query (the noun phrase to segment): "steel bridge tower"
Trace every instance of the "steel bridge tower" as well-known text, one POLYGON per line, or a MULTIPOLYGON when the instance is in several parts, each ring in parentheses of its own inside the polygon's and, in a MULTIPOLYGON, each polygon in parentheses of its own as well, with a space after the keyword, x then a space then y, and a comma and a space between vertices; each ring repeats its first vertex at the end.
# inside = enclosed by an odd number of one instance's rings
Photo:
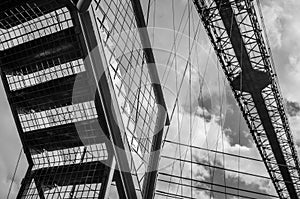
POLYGON ((263 24, 259 24, 259 18, 257 12, 260 8, 254 6, 253 0, 193 0, 195 5, 221 65, 233 91, 235 97, 243 114, 258 149, 278 193, 281 198, 299 198, 300 194, 300 178, 299 161, 283 104, 283 99, 281 95, 267 38, 264 34, 263 24))

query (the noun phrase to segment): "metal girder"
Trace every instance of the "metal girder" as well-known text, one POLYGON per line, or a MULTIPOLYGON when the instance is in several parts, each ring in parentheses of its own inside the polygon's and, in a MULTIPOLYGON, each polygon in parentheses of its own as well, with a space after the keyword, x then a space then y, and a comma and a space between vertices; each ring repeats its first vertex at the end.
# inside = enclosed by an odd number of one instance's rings
POLYGON ((112 156, 109 160, 109 166, 107 167, 106 168, 101 185, 101 189, 99 194, 98 199, 107 199, 109 198, 111 183, 112 185, 113 178, 116 182, 116 177, 114 177, 115 173, 116 166, 116 161, 115 156, 112 156))
POLYGON ((299 162, 286 115, 284 110, 283 101, 280 92, 273 64, 259 24, 253 1, 249 0, 236 1, 232 0, 194 0, 195 5, 210 39, 237 101, 264 162, 280 198, 298 198, 300 193, 299 162))
POLYGON ((158 115, 156 119, 156 123, 155 134, 152 139, 151 151, 149 163, 143 184, 143 191, 142 189, 144 199, 153 199, 155 194, 155 189, 157 180, 159 160, 160 158, 160 152, 162 145, 162 140, 164 128, 163 128, 165 124, 169 124, 169 120, 167 114, 166 106, 158 74, 156 66, 155 60, 147 30, 147 26, 144 17, 143 11, 139 0, 131 0, 132 5, 137 25, 138 30, 143 48, 143 49, 147 63, 148 69, 150 74, 151 82, 155 95, 156 102, 159 110, 158 115))

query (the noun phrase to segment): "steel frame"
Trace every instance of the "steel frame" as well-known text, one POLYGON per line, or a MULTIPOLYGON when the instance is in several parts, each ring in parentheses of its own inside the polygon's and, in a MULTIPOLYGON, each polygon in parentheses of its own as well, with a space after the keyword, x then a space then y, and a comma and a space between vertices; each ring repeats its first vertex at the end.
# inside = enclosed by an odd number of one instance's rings
POLYGON ((299 162, 289 125, 287 117, 285 113, 283 102, 269 48, 266 43, 259 23, 259 19, 256 13, 256 9, 252 0, 193 0, 194 3, 209 37, 226 76, 245 119, 258 149, 264 162, 280 198, 298 198, 300 194, 300 185, 299 162), (261 78, 255 78, 261 74, 261 78))
POLYGON ((58 1, 54 0, 49 2, 37 1, 7 2, 0 10, 0 16, 6 16, 0 19, 0 25, 5 28, 0 30, 1 44, 1 76, 27 159, 29 166, 18 194, 17 198, 40 198, 59 197, 58 195, 71 198, 80 196, 82 198, 101 197, 105 186, 100 187, 100 183, 104 184, 106 180, 114 181, 118 178, 110 171, 114 168, 109 143, 106 143, 107 136, 98 131, 95 124, 101 125, 104 131, 107 130, 106 124, 100 116, 103 111, 102 107, 94 107, 98 100, 93 101, 95 94, 89 89, 95 82, 88 81, 87 73, 89 69, 83 66, 84 46, 80 41, 81 31, 75 23, 77 12, 72 3, 68 1, 58 1), (76 78, 88 85, 80 95, 72 95, 74 82, 76 78), (85 134, 79 137, 77 129, 82 128, 85 134), (109 169, 107 165, 112 165, 109 169))
MULTIPOLYGON (((104 48, 98 25, 98 20, 94 14, 98 12, 100 1, 93 1, 95 7, 91 6, 92 0, 73 1, 69 0, 52 0, 52 4, 46 3, 41 0, 26 0, 20 5, 15 1, 5 1, 0 11, 0 16, 5 19, 0 19, 0 28, 9 29, 7 32, 0 30, 1 74, 10 103, 29 164, 28 170, 17 198, 43 198, 63 196, 71 198, 76 197, 88 198, 92 197, 107 198, 113 181, 116 185, 120 198, 138 198, 138 193, 145 195, 149 198, 153 198, 156 180, 159 155, 162 139, 163 128, 166 123, 166 108, 156 69, 154 58, 146 29, 135 38, 140 47, 134 50, 139 51, 139 56, 129 55, 138 61, 131 63, 136 69, 139 62, 149 65, 143 74, 146 78, 145 86, 151 84, 150 88, 140 88, 141 97, 137 99, 138 106, 134 107, 138 112, 143 108, 148 112, 146 117, 140 112, 136 118, 146 120, 137 128, 142 128, 142 132, 154 139, 147 138, 147 143, 143 146, 144 139, 134 138, 139 144, 138 149, 148 153, 150 165, 145 161, 137 169, 146 166, 143 176, 139 180, 133 164, 132 147, 128 142, 125 133, 128 129, 123 128, 123 120, 118 100, 115 96, 112 80, 115 76, 108 74, 103 75, 102 71, 109 70, 105 55, 104 48), (149 92, 151 99, 145 107, 142 106, 148 93, 142 92, 149 92), (146 193, 142 193, 142 184, 144 178, 144 185, 147 189, 146 193), (98 46, 96 57, 90 56, 98 46), (77 131, 79 127, 84 135, 78 136, 77 131), (103 132, 98 132, 97 123, 102 127, 103 132), (93 184, 94 190, 89 189, 87 184, 93 184), (73 87, 80 85, 75 93, 73 87), (93 153, 98 153, 95 158, 93 153), (148 122, 149 127, 144 124, 148 122)), ((125 7, 120 0, 122 6, 118 12, 126 15, 127 19, 118 19, 112 16, 113 23, 128 24, 128 16, 131 24, 138 28, 146 28, 142 9, 139 0, 133 1, 127 0, 125 7), (137 17, 132 19, 130 15, 137 17)), ((111 5, 117 3, 112 1, 106 1, 111 5)), ((112 8, 108 5, 108 11, 112 12, 112 8)), ((132 102, 126 99, 135 106, 136 101, 132 102)), ((130 47, 125 46, 130 53, 130 47)), ((114 28, 118 31, 119 26, 114 28)))

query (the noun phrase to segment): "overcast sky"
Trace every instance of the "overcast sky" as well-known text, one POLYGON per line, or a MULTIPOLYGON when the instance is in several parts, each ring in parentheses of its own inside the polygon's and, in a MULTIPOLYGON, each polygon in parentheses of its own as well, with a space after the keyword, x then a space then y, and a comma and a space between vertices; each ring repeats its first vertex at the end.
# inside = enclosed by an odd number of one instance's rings
MULTIPOLYGON (((191 105, 186 100, 190 92, 184 92, 180 98, 180 104, 179 117, 183 116, 183 129, 190 129, 189 122, 189 115, 193 112, 194 122, 192 132, 195 137, 194 144, 205 145, 203 138, 208 131, 210 136, 207 140, 209 147, 221 149, 222 145, 215 146, 219 135, 220 123, 224 132, 223 145, 226 151, 259 158, 258 154, 248 130, 243 120, 239 123, 241 116, 229 89, 226 83, 224 84, 222 71, 218 71, 214 52, 209 52, 210 45, 205 32, 200 25, 201 29, 197 40, 198 51, 192 56, 201 58, 193 60, 192 83, 193 87, 191 105), (208 65, 208 71, 205 75, 204 93, 200 99, 203 104, 199 104, 199 85, 203 77, 206 65, 208 65), (220 122, 220 99, 226 107, 226 111, 222 113, 224 117, 220 122), (204 132, 204 128, 209 129, 204 132)), ((298 150, 300 145, 300 94, 299 90, 300 82, 300 11, 300 0, 263 0, 263 12, 266 25, 283 95, 286 101, 290 123, 298 150)), ((0 124, 1 128, 0 151, 0 198, 6 197, 21 146, 2 84, 0 84, 0 124)), ((174 64, 166 65, 166 57, 168 53, 159 52, 164 49, 170 52, 170 47, 173 41, 172 22, 171 0, 156 1, 156 12, 155 16, 156 26, 164 29, 154 31, 154 47, 159 50, 155 50, 159 71, 163 71, 166 67, 174 67, 174 64)), ((165 98, 169 101, 168 106, 172 107, 172 100, 174 96, 174 88, 176 76, 180 79, 186 61, 188 40, 186 37, 178 46, 177 52, 183 57, 178 56, 177 62, 178 70, 174 72, 167 78, 161 78, 169 83, 165 85, 171 89, 165 89, 165 98)), ((272 185, 268 182, 242 177, 240 183, 241 187, 247 187, 254 190, 259 189, 263 192, 273 193, 272 185)), ((187 0, 174 0, 174 7, 175 27, 179 27, 179 22, 183 14, 187 0)), ((12 192, 15 194, 27 167, 26 161, 23 154, 15 180, 12 192)), ((262 175, 267 173, 261 164, 244 164, 242 170, 256 172, 262 175)), ((207 168, 194 168, 199 171, 195 178, 206 180, 212 180, 207 168)), ((226 163, 222 162, 221 157, 216 159, 219 164, 236 169, 236 160, 228 157, 226 163)), ((226 173, 225 177, 228 185, 236 186, 237 176, 226 173)), ((179 133, 184 137, 186 131, 178 131, 175 121, 170 128, 178 137, 179 133)), ((197 24, 197 16, 194 12, 192 23, 197 24)), ((184 80, 183 88, 188 88, 188 80, 184 80)), ((199 155, 194 158, 199 161, 206 161, 199 155)), ((222 171, 216 171, 216 176, 223 176, 222 171)), ((222 183, 222 179, 214 179, 214 182, 222 183)), ((178 31, 187 34, 187 29, 178 31)), ((202 197, 209 196, 201 191, 202 197)), ((172 148, 166 148, 165 152, 169 152, 172 148)), ((216 199, 222 196, 215 195, 216 199)), ((149 25, 153 24, 152 18, 149 25)))

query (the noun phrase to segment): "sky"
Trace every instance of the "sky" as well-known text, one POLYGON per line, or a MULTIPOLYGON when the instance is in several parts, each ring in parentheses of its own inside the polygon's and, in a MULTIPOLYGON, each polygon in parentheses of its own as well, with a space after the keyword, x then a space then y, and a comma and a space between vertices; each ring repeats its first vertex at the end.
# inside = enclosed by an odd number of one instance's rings
MULTIPOLYGON (((169 131, 175 133, 169 138, 175 140, 181 138, 183 142, 189 143, 188 137, 185 130, 178 130, 178 123, 181 129, 192 129, 193 144, 201 146, 207 146, 232 153, 239 153, 243 155, 259 158, 256 148, 229 88, 224 80, 224 76, 218 66, 214 55, 202 26, 200 26, 199 35, 196 40, 196 46, 192 56, 192 71, 187 73, 192 79, 192 90, 188 89, 189 85, 188 78, 184 78, 183 87, 184 92, 179 96, 179 106, 178 115, 173 119, 179 121, 172 123, 169 131), (219 145, 215 142, 220 139, 220 128, 224 133, 219 145), (200 96, 200 86, 204 78, 203 92, 200 96), (193 116, 193 127, 189 125, 191 112, 193 116)), ((298 150, 300 152, 300 94, 299 90, 300 82, 300 15, 299 11, 300 5, 299 0, 262 0, 264 19, 282 92, 284 98, 291 127, 298 150)), ((184 68, 188 55, 188 38, 187 28, 178 30, 184 35, 182 42, 177 41, 177 54, 176 63, 166 64, 168 55, 174 39, 173 26, 178 27, 188 0, 161 0, 156 2, 155 18, 155 29, 150 31, 150 37, 155 37, 152 41, 162 82, 166 81, 164 91, 165 97, 168 102, 168 108, 171 108, 179 85, 176 79, 181 80, 184 68), (177 66, 177 70, 173 69, 168 77, 162 76, 164 69, 177 66), (175 24, 173 24, 171 8, 172 1, 174 1, 174 12, 175 24)), ((17 132, 2 84, 0 84, 0 124, 1 128, 0 151, 0 198, 5 198, 11 183, 16 163, 21 147, 17 132)), ((234 174, 216 170, 214 182, 224 183, 225 180, 228 186, 237 184, 237 179, 240 179, 240 187, 246 187, 268 193, 274 193, 271 183, 244 176, 238 177, 234 174)), ((27 167, 26 158, 22 155, 18 171, 13 183, 11 199, 16 193, 27 167)), ((200 179, 206 181, 213 180, 209 168, 193 166, 193 178, 200 179)), ((244 171, 255 172, 265 176, 266 172, 262 164, 241 162, 244 171)), ((222 156, 213 159, 218 165, 236 169, 236 159, 227 157, 225 163, 222 156)), ((206 153, 199 151, 194 154, 193 161, 211 162, 206 153)), ((168 153, 173 150, 172 146, 167 145, 163 153, 168 153)), ((197 16, 193 10, 193 28, 197 23, 197 16)), ((199 191, 199 196, 209 198, 209 193, 199 191)), ((164 167, 165 171, 169 171, 170 167, 164 167)), ((217 194, 213 198, 223 198, 217 194)), ((153 9, 150 16, 155 16, 153 9)), ((154 24, 153 17, 149 24, 154 24)), ((177 156, 178 152, 171 154, 177 156)))

